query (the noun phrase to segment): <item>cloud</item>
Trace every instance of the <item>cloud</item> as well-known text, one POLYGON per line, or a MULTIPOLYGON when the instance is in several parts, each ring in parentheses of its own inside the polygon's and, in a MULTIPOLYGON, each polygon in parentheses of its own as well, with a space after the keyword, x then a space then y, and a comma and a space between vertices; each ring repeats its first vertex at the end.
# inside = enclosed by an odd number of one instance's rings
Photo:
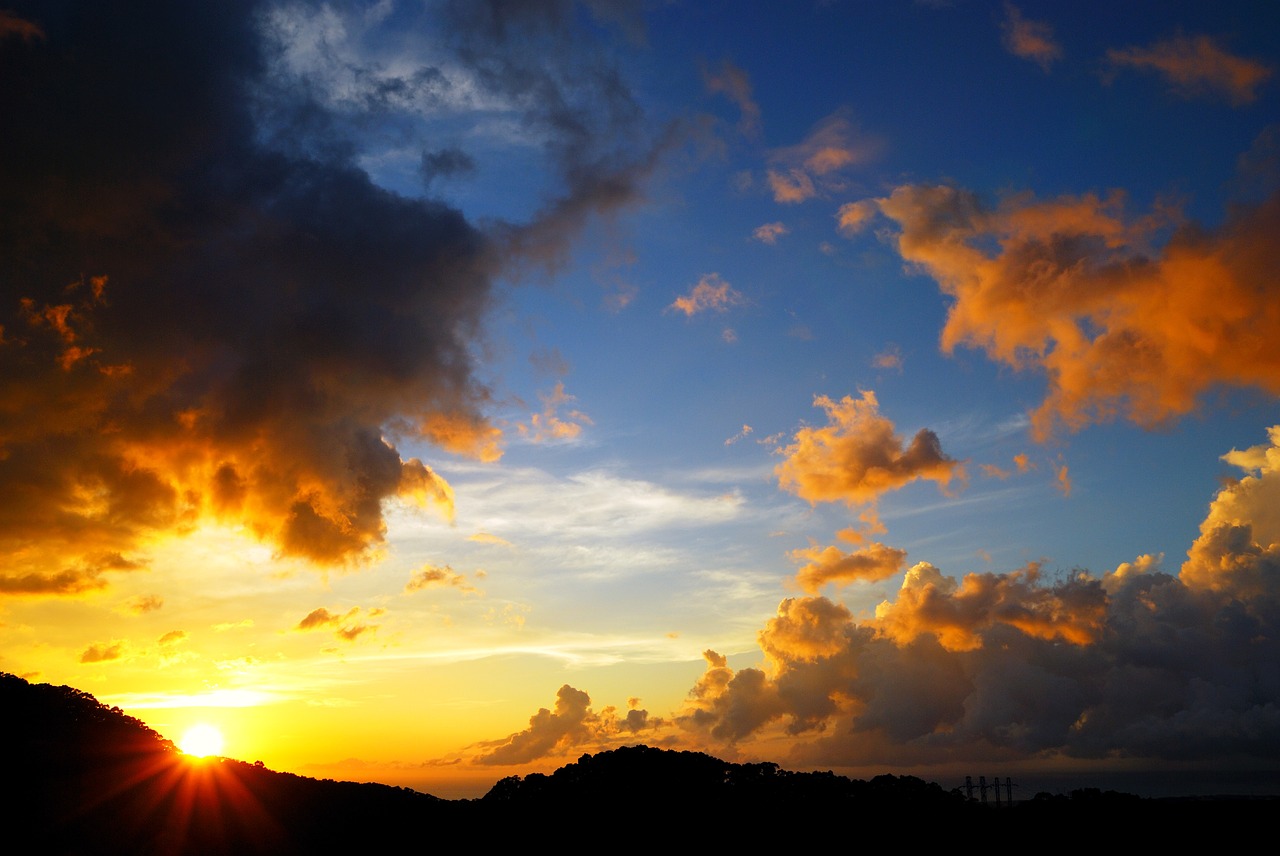
POLYGON ((558 408, 576 399, 565 392, 563 382, 558 382, 550 395, 539 394, 544 406, 542 413, 532 415, 528 424, 518 424, 517 429, 519 434, 532 442, 561 441, 573 440, 579 437, 584 424, 592 424, 590 418, 582 411, 574 409, 568 411, 565 418, 560 417, 558 408))
POLYGON ((423 152, 419 168, 419 172, 424 184, 428 186, 437 179, 447 179, 476 172, 477 168, 476 161, 462 149, 455 147, 448 147, 440 150, 423 152))
POLYGON ((724 312, 730 307, 746 303, 745 297, 735 289, 717 273, 710 273, 704 275, 688 294, 677 298, 667 309, 682 312, 689 317, 704 311, 724 312))
POLYGON ((756 240, 771 245, 776 244, 778 238, 783 235, 788 234, 789 231, 785 225, 780 222, 774 222, 759 226, 753 232, 752 237, 756 240))
POLYGON ((1280 394, 1280 342, 1271 332, 1280 327, 1279 245, 1273 239, 1280 227, 1280 192, 1255 205, 1236 205, 1220 228, 1209 229, 1178 221, 1177 213, 1160 207, 1144 218, 1125 215, 1123 194, 1068 196, 1043 201, 1026 194, 1007 197, 990 207, 973 194, 950 186, 902 186, 874 203, 899 229, 890 239, 906 262, 932 277, 953 301, 940 339, 944 353, 963 345, 983 350, 989 358, 1017 369, 1039 369, 1047 374, 1048 395, 1032 415, 1033 434, 1043 440, 1061 425, 1071 430, 1122 415, 1144 426, 1156 426, 1195 409, 1199 395, 1216 385, 1250 386, 1280 394), (1173 234, 1160 246, 1160 233, 1170 228, 1173 234))
POLYGON ((165 633, 158 640, 158 644, 162 646, 170 646, 184 641, 187 637, 186 631, 176 630, 165 633))
POLYGON ((110 661, 122 658, 125 646, 123 642, 115 642, 113 643, 93 643, 80 655, 79 663, 93 663, 110 661))
POLYGON ((845 169, 865 163, 877 156, 883 146, 879 140, 858 130, 843 109, 823 119, 801 143, 777 149, 771 153, 767 178, 775 201, 784 204, 795 204, 829 191, 837 191, 846 186, 842 174, 845 169))
POLYGON ((154 611, 163 607, 164 601, 160 596, 156 595, 135 596, 126 603, 126 607, 131 613, 139 615, 154 611))
MULTIPOLYGON (((0 252, 12 267, 0 313, 0 549, 13 559, 0 575, 0 592, 78 594, 106 586, 107 576, 83 565, 90 554, 131 551, 161 535, 182 535, 209 519, 242 526, 284 555, 342 567, 377 557, 386 536, 385 505, 402 500, 452 515, 452 492, 430 467, 400 452, 403 443, 424 441, 487 461, 499 457, 498 432, 485 415, 491 395, 473 371, 494 276, 528 263, 555 262, 585 223, 633 203, 661 151, 607 52, 581 50, 575 15, 456 2, 434 6, 420 34, 433 48, 413 58, 378 54, 372 19, 330 6, 185 3, 123 12, 97 4, 17 3, 0 44, 11 81, 0 94, 7 130, 0 142, 0 252), (463 123, 483 108, 525 123, 548 170, 547 204, 524 222, 495 222, 482 231, 446 203, 398 195, 374 183, 359 156, 369 127, 420 127, 447 105, 463 123)), ((427 153, 433 176, 465 168, 470 153, 444 148, 427 153)))
POLYGON ((1098 577, 1079 570, 1047 578, 1038 562, 1009 573, 969 573, 958 579, 923 561, 909 569, 895 599, 881 603, 872 619, 857 620, 845 606, 824 597, 787 598, 758 634, 763 667, 734 670, 714 651, 676 720, 687 733, 706 742, 744 749, 782 729, 796 738, 790 764, 914 765, 991 759, 1119 759, 1182 763, 1209 759, 1270 757, 1280 746, 1280 679, 1274 667, 1280 642, 1280 425, 1270 430, 1269 442, 1223 456, 1249 474, 1218 492, 1178 577, 1161 572, 1159 557, 1142 556, 1098 577))
POLYGON ((759 137, 761 126, 761 111, 759 105, 754 101, 752 87, 746 72, 727 60, 723 60, 718 73, 703 69, 703 80, 708 92, 714 94, 723 94, 739 108, 741 114, 738 127, 743 135, 752 138, 759 137))
MULTIPOLYGON (((365 624, 356 620, 362 611, 360 607, 354 607, 343 614, 330 613, 325 607, 320 607, 307 614, 294 628, 295 631, 308 631, 320 629, 331 629, 337 638, 350 642, 367 632, 376 631, 378 625, 365 624)), ((386 611, 379 608, 371 610, 366 614, 372 618, 382 614, 386 611)))
POLYGON ((42 29, 32 21, 22 18, 7 11, 0 10, 0 41, 12 36, 14 36, 28 42, 41 39, 45 37, 42 29))
POLYGON ((481 531, 468 536, 467 540, 479 543, 485 543, 508 547, 512 546, 511 542, 499 536, 494 535, 490 533, 481 531))
POLYGON ((871 222, 875 215, 877 210, 873 202, 869 200, 861 200, 841 205, 837 212, 837 228, 844 236, 851 237, 859 233, 871 222))
POLYGON ((900 349, 895 345, 890 345, 883 351, 875 355, 872 361, 873 367, 880 369, 896 370, 900 373, 903 367, 903 358, 900 349))
POLYGON ((558 690, 554 711, 542 708, 530 718, 528 728, 499 741, 482 744, 483 751, 473 758, 473 763, 484 765, 508 765, 525 764, 573 751, 586 745, 600 749, 611 748, 618 738, 628 738, 661 724, 661 720, 651 720, 645 710, 633 708, 620 718, 615 708, 607 707, 598 713, 592 710, 590 698, 587 693, 565 684, 558 690))
POLYGON ((1059 44, 1054 40, 1052 29, 1048 23, 1031 21, 1022 17, 1021 12, 1011 3, 1005 2, 1005 18, 1001 25, 1005 48, 1016 56, 1036 62, 1044 71, 1048 72, 1052 63, 1062 57, 1063 52, 1059 44))
POLYGON ((846 396, 838 402, 824 395, 815 397, 814 405, 824 410, 828 420, 825 426, 800 428, 795 434, 792 443, 778 451, 786 459, 774 469, 781 487, 814 504, 821 502, 844 502, 849 505, 873 505, 883 493, 897 489, 917 479, 932 480, 945 489, 953 480, 965 478, 964 464, 945 456, 935 433, 922 428, 905 447, 891 421, 881 415, 874 391, 864 391, 859 400, 846 396))
POLYGON ((1274 69, 1258 61, 1235 56, 1225 51, 1211 37, 1202 35, 1197 37, 1179 36, 1144 48, 1136 47, 1109 50, 1106 57, 1113 67, 1126 67, 1157 72, 1166 78, 1174 91, 1185 97, 1201 95, 1221 95, 1237 106, 1252 103, 1256 98, 1258 88, 1272 76, 1274 69))
POLYGON ((1240 451, 1233 450, 1222 457, 1224 461, 1247 472, 1246 476, 1220 490, 1212 502, 1207 516, 1181 570, 1180 579, 1189 585, 1245 598, 1280 598, 1280 425, 1268 430, 1269 442, 1240 451))
POLYGON ((738 433, 728 438, 723 442, 727 446, 732 445, 745 438, 752 433, 753 430, 751 426, 744 424, 738 433))
POLYGON ((794 562, 808 561, 797 573, 796 581, 806 592, 815 593, 831 582, 841 587, 857 581, 873 582, 886 579, 900 572, 905 567, 906 551, 890 547, 878 542, 873 542, 847 553, 835 546, 813 547, 791 551, 789 555, 794 562))
POLYGON ((1064 463, 1059 462, 1054 468, 1058 489, 1066 496, 1070 496, 1072 487, 1068 466, 1064 463))
POLYGON ((443 586, 454 587, 465 593, 476 593, 478 589, 466 582, 465 576, 456 572, 449 566, 438 567, 426 565, 414 572, 404 589, 404 593, 410 593, 434 586, 443 586))

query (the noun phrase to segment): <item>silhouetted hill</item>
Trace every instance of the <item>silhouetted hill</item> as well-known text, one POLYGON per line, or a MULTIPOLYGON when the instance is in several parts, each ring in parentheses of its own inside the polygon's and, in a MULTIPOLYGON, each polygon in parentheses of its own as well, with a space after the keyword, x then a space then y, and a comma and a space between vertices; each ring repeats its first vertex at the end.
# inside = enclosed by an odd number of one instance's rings
POLYGON ((1045 794, 1012 808, 992 809, 913 776, 882 775, 863 782, 824 772, 791 772, 771 763, 735 764, 701 753, 633 746, 584 756, 552 773, 504 778, 480 800, 443 800, 402 787, 311 779, 229 759, 192 760, 143 723, 71 687, 37 684, 0 672, 0 706, 8 738, 4 753, 3 852, 54 854, 314 854, 375 849, 429 851, 461 843, 481 849, 604 832, 623 853, 664 844, 790 844, 797 830, 779 824, 781 818, 840 821, 869 827, 908 819, 913 842, 940 842, 965 832, 1058 830, 1057 835, 1084 841, 1116 821, 1170 821, 1175 829, 1219 823, 1259 825, 1273 813, 1278 801, 1215 803, 1141 800, 1132 795, 1086 789, 1065 797, 1045 794))
POLYGON ((229 759, 191 760, 145 724, 71 687, 33 684, 11 675, 0 674, 0 704, 8 738, 3 769, 7 795, 3 805, 6 834, 35 835, 26 848, 6 851, 55 854, 323 853, 342 848, 367 846, 371 835, 412 836, 420 833, 422 826, 452 813, 449 802, 410 790, 382 785, 315 780, 229 759))

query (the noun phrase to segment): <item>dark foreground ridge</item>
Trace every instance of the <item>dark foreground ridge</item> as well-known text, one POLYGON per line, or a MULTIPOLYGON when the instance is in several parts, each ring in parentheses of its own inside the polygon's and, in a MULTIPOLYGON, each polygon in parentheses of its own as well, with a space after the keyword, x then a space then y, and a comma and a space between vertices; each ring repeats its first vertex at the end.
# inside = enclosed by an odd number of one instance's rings
POLYGON ((943 842, 967 831, 994 833, 1041 828, 1045 822, 1083 837, 1119 821, 1169 820, 1185 830, 1188 823, 1260 823, 1280 807, 1280 801, 1177 803, 1108 792, 1078 791, 1069 796, 1044 796, 997 810, 914 776, 881 775, 864 782, 825 772, 789 772, 771 763, 735 764, 701 753, 632 746, 584 756, 552 773, 504 778, 479 800, 444 800, 406 788, 308 778, 226 758, 193 761, 144 723, 71 687, 36 684, 0 672, 0 706, 9 741, 3 767, 7 796, 0 804, 4 851, 58 854, 315 854, 391 847, 397 851, 426 852, 465 843, 470 848, 525 844, 550 837, 583 836, 623 853, 658 845, 787 843, 807 825, 802 819, 877 827, 908 821, 913 840, 943 842))

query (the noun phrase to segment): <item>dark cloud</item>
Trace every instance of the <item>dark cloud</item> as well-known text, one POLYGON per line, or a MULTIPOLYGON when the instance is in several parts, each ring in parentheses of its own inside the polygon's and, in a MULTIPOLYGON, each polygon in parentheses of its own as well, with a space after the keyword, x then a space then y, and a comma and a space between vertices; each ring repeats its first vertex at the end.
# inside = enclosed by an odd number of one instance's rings
POLYGON ((436 178, 449 178, 475 172, 477 167, 476 162, 469 154, 455 146, 439 150, 424 152, 421 159, 419 171, 424 183, 429 186, 436 178))
MULTIPOLYGON (((73 593, 103 586, 102 569, 68 570, 75 558, 110 551, 127 554, 154 533, 188 531, 208 517, 244 525, 285 554, 338 565, 367 559, 385 538, 384 502, 398 498, 451 513, 452 493, 431 469, 398 451, 403 438, 421 438, 488 461, 498 457, 497 429, 484 418, 489 393, 476 378, 472 355, 491 296, 491 280, 520 246, 543 259, 556 255, 591 214, 630 202, 651 158, 620 155, 605 137, 637 121, 638 111, 607 59, 572 49, 570 4, 446 4, 444 37, 457 59, 486 90, 519 105, 525 122, 540 129, 564 189, 532 223, 505 225, 486 235, 445 204, 389 193, 356 165, 352 114, 375 109, 367 100, 337 108, 321 97, 319 84, 285 78, 275 62, 290 32, 248 0, 224 3, 20 2, 6 13, 0 46, 0 111, 7 129, 0 139, 0 546, 14 559, 0 575, 2 591, 73 593)), ((381 73, 381 111, 402 110, 419 103, 397 91, 446 85, 419 68, 402 85, 381 73)), ((467 153, 443 149, 437 169, 465 166, 467 153)))
POLYGON ((798 764, 925 764, 998 759, 1143 759, 1156 762, 1212 761, 1229 765, 1274 756, 1280 746, 1280 521, 1274 510, 1280 493, 1280 428, 1272 428, 1270 442, 1223 457, 1249 474, 1219 491, 1178 576, 1162 572, 1157 558, 1146 556, 1099 576, 1078 571, 1049 581, 1034 563, 1016 572, 948 577, 926 562, 909 569, 895 600, 882 602, 872 618, 857 619, 847 607, 821 596, 786 599, 758 635, 765 667, 732 670, 723 656, 707 651, 708 668, 675 721, 689 734, 726 747, 782 730, 809 738, 797 744, 791 761, 798 764))
POLYGON ((474 763, 485 765, 510 765, 528 763, 576 751, 585 746, 600 749, 611 748, 617 741, 663 725, 663 720, 649 717, 648 711, 634 707, 620 717, 616 708, 609 706, 598 712, 594 711, 588 694, 565 683, 558 691, 554 711, 542 708, 530 718, 528 728, 504 739, 481 744, 482 751, 473 758, 474 763))

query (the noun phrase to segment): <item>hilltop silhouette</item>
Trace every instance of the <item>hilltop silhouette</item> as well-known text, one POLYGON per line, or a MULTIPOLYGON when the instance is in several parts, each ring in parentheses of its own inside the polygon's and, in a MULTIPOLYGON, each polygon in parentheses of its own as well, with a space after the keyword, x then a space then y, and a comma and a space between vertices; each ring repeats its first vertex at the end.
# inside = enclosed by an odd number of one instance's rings
MULTIPOLYGON (((1045 793, 1012 809, 993 810, 917 777, 884 775, 863 782, 826 772, 791 772, 771 763, 733 764, 703 753, 634 746, 584 756, 552 773, 505 777, 479 800, 445 800, 406 788, 307 778, 224 757, 195 761, 142 722, 72 687, 37 684, 0 672, 0 704, 9 737, 3 764, 7 796, 1 804, 5 836, 0 845, 25 840, 26 848, 7 851, 58 854, 317 854, 395 844, 397 849, 432 850, 463 833, 477 845, 511 845, 594 830, 624 835, 623 852, 643 845, 680 842, 757 844, 786 841, 791 833, 776 825, 778 817, 836 818, 875 825, 894 818, 926 818, 928 822, 911 830, 917 840, 975 830, 1026 828, 1019 821, 1176 817, 1182 822, 1208 817, 1203 807, 1163 804, 1126 794, 1088 790, 1054 798, 1045 793)), ((1231 819, 1262 819, 1276 804, 1272 802, 1237 808, 1231 819)))

